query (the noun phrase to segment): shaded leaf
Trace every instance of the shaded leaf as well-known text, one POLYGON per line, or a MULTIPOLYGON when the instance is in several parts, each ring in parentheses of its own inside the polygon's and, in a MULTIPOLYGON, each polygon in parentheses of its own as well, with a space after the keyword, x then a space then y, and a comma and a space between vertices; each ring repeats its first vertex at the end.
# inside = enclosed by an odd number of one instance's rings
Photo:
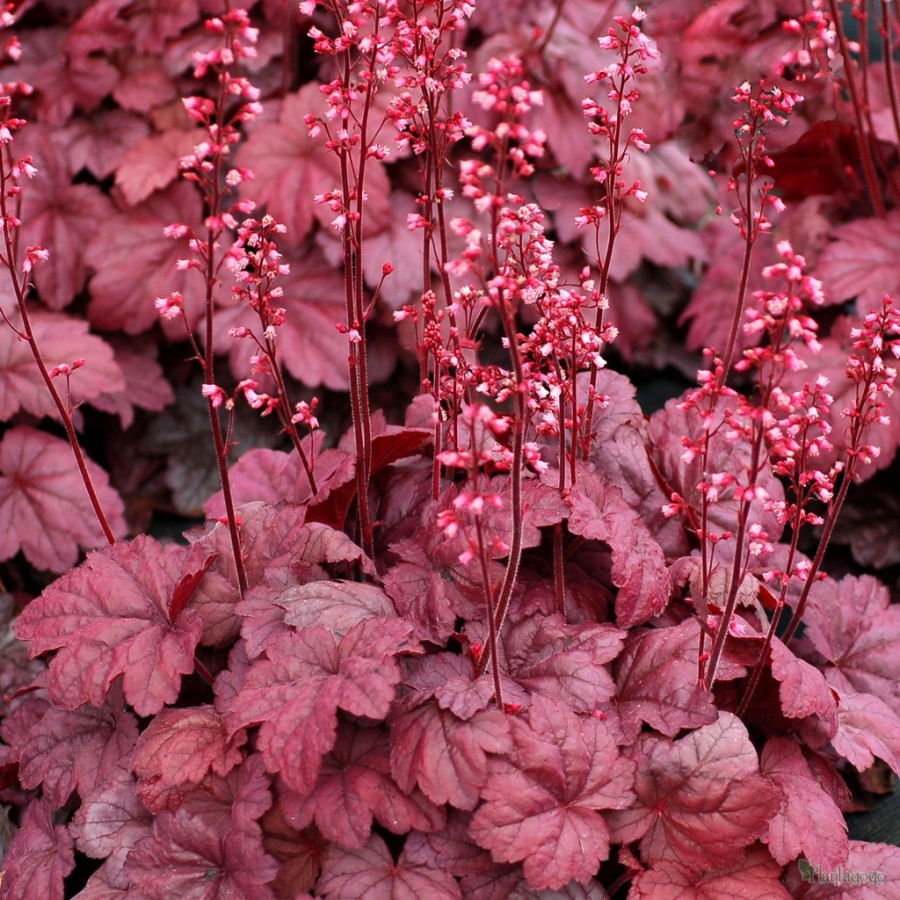
POLYGON ((828 871, 847 861, 848 847, 846 825, 841 811, 813 774, 798 745, 788 738, 772 737, 765 745, 761 759, 761 773, 781 790, 782 797, 778 811, 769 822, 767 834, 764 838, 772 855, 782 866, 802 855, 810 862, 828 871))
POLYGON ((155 814, 167 808, 163 798, 168 790, 185 785, 199 784, 210 771, 223 777, 242 762, 243 754, 240 747, 246 740, 246 732, 241 730, 231 735, 227 735, 224 721, 212 706, 205 705, 186 709, 166 709, 157 714, 137 741, 131 766, 139 780, 138 790, 142 801, 147 809, 155 814))
POLYGON ((63 880, 74 868, 73 840, 64 825, 55 825, 50 800, 36 799, 29 804, 24 813, 21 826, 7 850, 3 863, 3 876, 0 896, 14 900, 21 898, 40 898, 44 900, 64 900, 63 880))
POLYGON ((656 540, 618 487, 602 479, 591 469, 584 466, 570 492, 568 500, 571 509, 568 526, 572 533, 608 544, 612 550, 612 581, 619 588, 615 603, 617 623, 624 627, 638 624, 658 614, 667 606, 670 596, 670 584, 664 555, 656 540))
POLYGON ((671 862, 665 861, 650 869, 639 873, 634 878, 629 896, 630 900, 719 900, 726 897, 730 900, 791 900, 792 894, 780 883, 781 866, 772 859, 761 846, 750 849, 742 862, 727 868, 714 868, 708 871, 697 873, 671 862))
POLYGON ((430 900, 462 900, 460 889, 452 875, 435 868, 407 862, 403 853, 395 863, 383 839, 373 834, 364 846, 358 849, 347 849, 331 844, 324 858, 322 872, 316 886, 317 891, 324 894, 331 900, 421 900, 426 897, 430 900))
POLYGON ((202 819, 188 815, 183 809, 174 814, 163 813, 154 820, 152 833, 136 842, 127 858, 125 867, 128 877, 148 900, 169 900, 173 897, 197 900, 252 897, 256 900, 274 900, 275 895, 267 885, 277 874, 277 864, 263 849, 260 833, 231 827, 223 834, 202 819))
POLYGON ((363 728, 345 723, 340 727, 335 746, 323 759, 318 779, 312 791, 303 796, 287 790, 281 797, 281 806, 289 823, 302 830, 314 821, 322 835, 327 839, 346 847, 362 847, 370 835, 373 818, 394 834, 404 834, 414 829, 432 831, 441 829, 445 821, 444 813, 417 790, 407 794, 401 791, 390 775, 390 750, 387 733, 379 728, 363 728))
MULTIPOLYGON (((103 547, 107 542, 74 461, 72 450, 68 442, 26 426, 18 426, 5 433, 0 441, 0 519, 7 524, 0 532, 0 559, 8 559, 21 549, 30 563, 38 568, 61 572, 76 564, 80 547, 103 547)), ((89 459, 85 461, 98 497, 114 533, 121 536, 126 530, 121 499, 110 486, 106 473, 89 459)))

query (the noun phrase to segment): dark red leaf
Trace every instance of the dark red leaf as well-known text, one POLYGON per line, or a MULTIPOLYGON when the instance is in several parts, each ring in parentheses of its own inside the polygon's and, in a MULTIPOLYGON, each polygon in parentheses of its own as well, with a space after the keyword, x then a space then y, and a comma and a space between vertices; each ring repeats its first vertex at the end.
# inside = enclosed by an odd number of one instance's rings
POLYGON ((260 824, 263 830, 263 842, 266 852, 279 863, 279 873, 271 884, 279 900, 303 900, 305 892, 311 891, 318 877, 327 844, 313 827, 300 833, 288 824, 279 805, 275 805, 264 816, 260 824))
POLYGON ((387 732, 379 728, 362 728, 348 723, 341 726, 335 745, 323 760, 317 783, 311 792, 302 796, 290 790, 283 792, 281 806, 289 822, 299 829, 306 828, 313 820, 324 837, 345 847, 362 847, 368 839, 374 818, 392 833, 403 834, 413 829, 424 831, 440 830, 445 824, 445 814, 416 789, 408 795, 401 791, 390 775, 390 750, 387 732))
POLYGON ((571 880, 584 882, 590 879, 610 852, 609 830, 598 810, 624 807, 633 800, 634 763, 618 755, 615 739, 607 724, 592 716, 580 717, 559 703, 536 694, 526 718, 514 717, 510 723, 515 744, 507 759, 491 760, 488 780, 482 792, 485 802, 473 815, 469 834, 499 862, 522 862, 528 885, 535 889, 560 889, 571 880))
POLYGON ((212 706, 205 705, 186 709, 166 709, 157 714, 137 742, 131 766, 139 780, 139 795, 146 808, 155 814, 169 808, 165 798, 172 789, 199 784, 210 771, 223 777, 242 762, 243 754, 240 748, 246 740, 246 731, 240 730, 231 735, 227 735, 224 721, 212 706))
POLYGON ((364 896, 368 900, 439 900, 462 900, 460 889, 452 875, 439 869, 407 862, 403 853, 395 863, 383 839, 373 834, 364 846, 358 849, 347 849, 332 844, 324 858, 322 872, 315 888, 331 900, 353 900, 364 896))
POLYGON ((719 866, 736 865, 744 858, 744 848, 766 833, 768 822, 778 809, 780 793, 770 782, 760 776, 757 755, 744 725, 732 714, 722 712, 717 722, 705 725, 676 741, 649 735, 642 735, 637 746, 637 801, 630 809, 609 814, 615 840, 622 843, 640 840, 641 859, 651 867, 665 861, 679 863, 693 872, 703 872, 719 866))
POLYGON ((34 799, 25 810, 21 826, 7 850, 3 862, 2 897, 11 900, 38 898, 42 900, 64 900, 64 879, 73 869, 75 864, 72 839, 64 825, 55 825, 51 803, 46 799, 34 799))
POLYGON ((830 871, 847 861, 848 847, 846 824, 841 811, 832 798, 823 788, 805 760, 799 745, 787 738, 773 737, 766 744, 761 757, 761 773, 781 790, 782 797, 778 811, 769 822, 767 834, 764 838, 772 855, 780 864, 785 865, 802 855, 811 863, 830 871))
POLYGON ((124 869, 132 882, 148 900, 170 900, 174 897, 189 897, 193 900, 221 900, 251 897, 255 900, 275 900, 275 895, 267 885, 277 875, 277 864, 263 851, 261 835, 258 830, 230 828, 223 833, 202 819, 188 815, 184 809, 174 814, 163 813, 154 820, 152 833, 137 842, 127 857, 124 869))
POLYGON ((183 611, 194 596, 201 582, 216 558, 217 554, 210 554, 196 571, 185 573, 176 585, 169 600, 168 615, 170 621, 174 622, 183 611))

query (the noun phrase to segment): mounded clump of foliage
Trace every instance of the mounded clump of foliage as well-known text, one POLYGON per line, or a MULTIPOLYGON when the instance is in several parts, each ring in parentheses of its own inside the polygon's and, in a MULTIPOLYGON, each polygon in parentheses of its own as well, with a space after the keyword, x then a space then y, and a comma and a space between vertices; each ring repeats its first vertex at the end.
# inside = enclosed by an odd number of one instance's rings
POLYGON ((894 897, 900 880, 898 848, 848 839, 844 816, 886 768, 900 773, 900 613, 888 586, 900 557, 890 477, 900 435, 893 360, 900 355, 900 196, 897 13, 892 3, 656 0, 645 10, 611 0, 479 4, 457 0, 255 3, 31 0, 5 5, 1 133, 0 554, 4 584, 0 768, 5 819, 1 898, 235 900, 543 900, 894 897), (667 366, 687 389, 643 410, 635 384, 667 366), (175 542, 148 533, 159 510, 200 520, 175 542))

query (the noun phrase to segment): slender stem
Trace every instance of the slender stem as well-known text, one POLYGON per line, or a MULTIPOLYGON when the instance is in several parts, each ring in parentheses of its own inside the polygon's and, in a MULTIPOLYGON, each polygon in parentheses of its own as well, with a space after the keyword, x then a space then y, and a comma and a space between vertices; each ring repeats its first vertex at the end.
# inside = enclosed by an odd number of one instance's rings
POLYGON ((832 21, 838 41, 840 51, 844 62, 845 80, 856 120, 856 136, 869 198, 876 216, 883 219, 887 214, 878 184, 871 152, 870 136, 865 126, 864 115, 864 99, 860 97, 853 71, 852 60, 843 27, 837 0, 829 0, 832 21))
MULTIPOLYGON (((116 539, 92 480, 72 419, 70 408, 62 399, 47 368, 32 326, 26 303, 25 285, 18 275, 16 248, 12 237, 13 230, 8 223, 10 218, 8 205, 9 167, 5 164, 0 167, 0 221, 2 221, 7 265, 18 308, 22 321, 22 330, 20 334, 26 341, 43 380, 58 412, 74 455, 79 472, 95 515, 109 545, 116 544, 116 539)), ((8 150, 5 163, 10 162, 8 150)))

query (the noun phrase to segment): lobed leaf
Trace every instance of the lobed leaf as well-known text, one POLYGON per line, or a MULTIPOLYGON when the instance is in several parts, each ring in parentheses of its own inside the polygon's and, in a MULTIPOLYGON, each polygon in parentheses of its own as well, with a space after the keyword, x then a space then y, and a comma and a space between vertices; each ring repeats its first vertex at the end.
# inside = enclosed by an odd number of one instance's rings
POLYGON ((636 783, 637 800, 630 809, 610 814, 613 833, 619 843, 640 840, 641 858, 651 867, 667 861, 676 862, 693 872, 703 872, 719 866, 737 865, 744 858, 744 848, 766 832, 769 821, 777 810, 780 794, 773 784, 760 775, 757 755, 744 725, 730 713, 720 712, 718 721, 703 726, 675 741, 653 735, 641 736, 635 755, 638 767, 636 783))
POLYGON ((140 716, 152 715, 177 698, 182 676, 194 671, 194 652, 203 630, 202 618, 192 609, 184 609, 173 622, 167 617, 171 596, 191 561, 190 549, 173 545, 163 547, 150 537, 141 536, 130 542, 122 542, 90 555, 82 565, 63 576, 29 604, 16 621, 16 633, 21 639, 32 641, 31 656, 58 649, 48 668, 48 686, 52 702, 62 709, 73 710, 87 702, 100 707, 113 684, 121 677, 126 700, 140 716))

